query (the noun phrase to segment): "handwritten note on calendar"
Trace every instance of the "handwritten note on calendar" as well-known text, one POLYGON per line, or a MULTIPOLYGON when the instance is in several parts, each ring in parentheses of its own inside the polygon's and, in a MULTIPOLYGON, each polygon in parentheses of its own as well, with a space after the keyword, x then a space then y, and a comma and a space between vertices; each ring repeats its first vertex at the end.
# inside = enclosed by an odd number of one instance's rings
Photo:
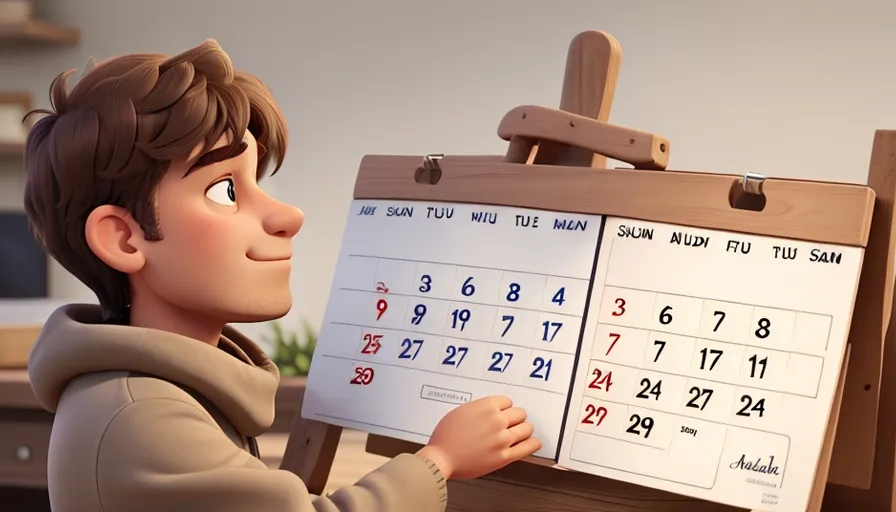
POLYGON ((455 406, 490 394, 504 394, 526 409, 544 446, 538 454, 567 468, 755 510, 805 510, 842 361, 862 255, 859 249, 623 219, 484 205, 354 200, 304 398, 303 417, 424 444, 441 417, 455 406))

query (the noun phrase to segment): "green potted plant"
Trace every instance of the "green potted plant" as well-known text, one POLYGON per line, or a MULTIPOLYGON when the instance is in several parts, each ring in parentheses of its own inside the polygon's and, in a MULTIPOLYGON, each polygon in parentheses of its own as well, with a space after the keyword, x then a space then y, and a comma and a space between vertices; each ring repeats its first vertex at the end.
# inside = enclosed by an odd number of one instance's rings
POLYGON ((270 322, 272 334, 267 340, 272 346, 272 358, 283 377, 304 377, 308 374, 317 340, 317 334, 314 328, 307 322, 303 322, 302 333, 304 339, 300 339, 299 333, 295 331, 286 331, 280 321, 270 322))

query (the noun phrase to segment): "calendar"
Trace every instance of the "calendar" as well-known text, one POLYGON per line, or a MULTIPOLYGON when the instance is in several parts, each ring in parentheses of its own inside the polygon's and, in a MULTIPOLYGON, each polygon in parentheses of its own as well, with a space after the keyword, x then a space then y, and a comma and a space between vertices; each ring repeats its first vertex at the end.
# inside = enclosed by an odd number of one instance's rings
POLYGON ((602 217, 489 206, 416 202, 353 201, 335 276, 306 389, 302 415, 335 424, 425 444, 438 421, 456 405, 491 394, 505 394, 526 411, 544 445, 537 455, 556 459, 585 312, 602 217))
POLYGON ((862 249, 611 218, 605 224, 559 463, 564 467, 753 510, 805 511, 846 347, 847 332, 862 259, 862 249))
POLYGON ((861 249, 625 219, 508 207, 416 201, 354 200, 351 209, 303 403, 303 417, 424 444, 440 419, 457 405, 492 394, 505 394, 526 411, 543 446, 537 454, 563 467, 753 510, 805 510, 841 366, 863 253, 861 249))

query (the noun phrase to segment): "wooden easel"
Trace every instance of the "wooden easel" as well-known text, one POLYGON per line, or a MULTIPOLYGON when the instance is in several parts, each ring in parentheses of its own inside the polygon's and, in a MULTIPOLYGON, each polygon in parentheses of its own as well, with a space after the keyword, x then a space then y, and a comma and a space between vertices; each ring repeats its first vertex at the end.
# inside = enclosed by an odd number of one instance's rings
MULTIPOLYGON (((896 237, 896 131, 876 131, 867 183, 876 195, 875 204, 844 365, 816 475, 816 484, 809 510, 877 512, 896 509, 894 480, 896 463, 896 352, 886 352, 884 348, 896 346, 896 331, 887 332, 893 304, 894 264, 896 237)), ((560 110, 528 106, 511 110, 500 123, 498 134, 510 143, 500 171, 508 178, 521 173, 564 174, 563 169, 587 167, 605 168, 607 157, 633 164, 635 175, 649 169, 663 174, 669 159, 669 141, 648 133, 607 125, 621 59, 619 43, 606 33, 591 31, 579 34, 570 45, 560 110)), ((518 462, 481 479, 449 481, 449 510, 477 512, 508 511, 520 512, 627 511, 732 511, 738 509, 585 474, 551 468, 542 460, 518 462)), ((341 434, 340 427, 302 419, 299 414, 295 421, 281 467, 299 475, 314 494, 323 492, 341 434)), ((371 434, 366 451, 390 457, 420 449, 418 445, 371 434)), ((454 166, 473 176, 476 164, 494 163, 502 157, 452 157, 454 166)), ((417 181, 437 180, 438 166, 420 166, 417 181)), ((720 175, 706 175, 704 193, 719 193, 720 175)), ((377 184, 359 180, 355 188, 370 190, 377 184)), ((766 185, 787 188, 789 182, 776 179, 766 185)), ((870 219, 845 219, 846 223, 863 223, 870 219)), ((644 173, 645 179, 656 180, 661 177, 644 173)), ((412 157, 377 157, 395 160, 412 157)), ((830 216, 831 224, 843 220, 830 216)))

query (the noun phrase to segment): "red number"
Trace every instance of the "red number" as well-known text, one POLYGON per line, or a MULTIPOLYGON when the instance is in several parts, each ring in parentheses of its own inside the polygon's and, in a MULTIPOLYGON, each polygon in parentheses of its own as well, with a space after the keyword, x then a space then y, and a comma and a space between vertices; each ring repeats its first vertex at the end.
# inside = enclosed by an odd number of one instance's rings
POLYGON ((621 316, 625 311, 625 300, 621 298, 618 298, 614 301, 618 308, 617 311, 616 311, 611 312, 612 316, 621 316))
POLYGON ((377 301, 376 305, 376 309, 378 313, 376 317, 377 321, 381 319, 382 315, 386 312, 388 308, 388 304, 386 300, 382 298, 377 301))
POLYGON ((355 367, 355 375, 351 378, 350 384, 363 385, 367 385, 371 383, 374 377, 374 372, 373 368, 365 367, 355 367))
POLYGON ((590 382, 588 387, 594 389, 609 391, 609 389, 612 384, 612 370, 604 375, 600 369, 595 368, 591 374, 594 375, 594 379, 590 382))
POLYGON ((368 333, 364 335, 363 340, 365 344, 361 351, 362 354, 376 354, 381 347, 380 341, 383 335, 381 334, 372 334, 368 333))
POLYGON ((581 424, 590 424, 594 425, 599 426, 605 418, 607 414, 607 409, 601 406, 596 408, 591 404, 587 404, 585 408, 586 416, 582 420, 581 424), (597 418, 596 422, 591 419, 596 416, 597 418))
POLYGON ((389 288, 382 282, 377 282, 376 287, 377 294, 378 293, 387 293, 389 292, 389 288))
POLYGON ((608 349, 605 355, 609 355, 610 352, 615 345, 618 341, 620 339, 621 335, 616 333, 611 333, 610 332, 609 337, 614 339, 613 340, 608 349))

